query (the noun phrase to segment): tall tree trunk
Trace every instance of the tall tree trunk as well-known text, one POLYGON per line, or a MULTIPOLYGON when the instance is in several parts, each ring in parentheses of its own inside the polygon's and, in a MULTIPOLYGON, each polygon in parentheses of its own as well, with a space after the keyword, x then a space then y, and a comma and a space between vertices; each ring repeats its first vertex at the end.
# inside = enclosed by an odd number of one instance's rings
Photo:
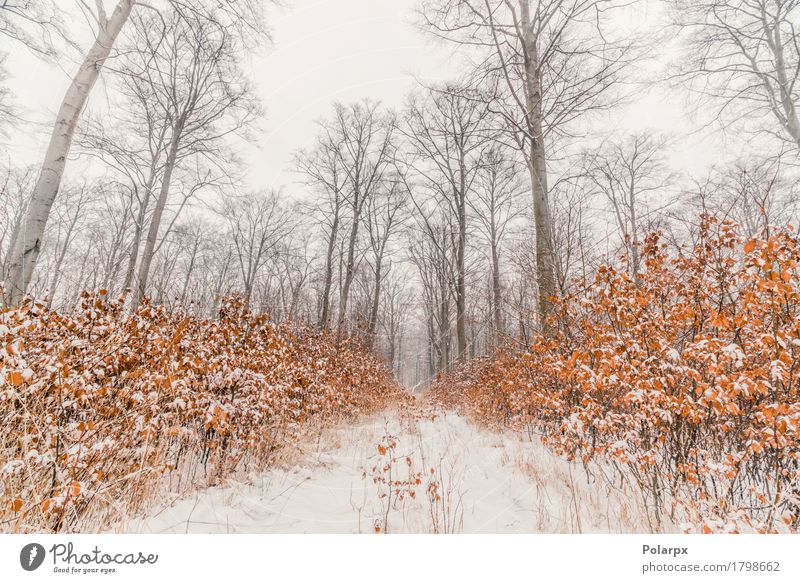
POLYGON ((174 128, 169 151, 166 161, 158 198, 151 219, 139 270, 132 307, 136 309, 140 304, 146 293, 149 274, 151 265, 154 255, 162 218, 169 194, 172 176, 176 163, 184 121, 181 117, 174 128))
POLYGON ((349 294, 355 270, 355 247, 357 239, 361 205, 356 194, 354 209, 353 223, 348 244, 347 261, 345 269, 345 276, 340 295, 340 299, 339 312, 337 326, 337 334, 341 336, 344 331, 346 320, 349 294))
MULTIPOLYGON (((773 27, 771 42, 776 61, 776 74, 780 95, 780 99, 785 118, 785 123, 786 129, 796 144, 800 147, 800 120, 792 96, 792 84, 789 80, 786 71, 785 51, 779 24, 773 27)), ((769 30, 767 30, 767 37, 770 38, 769 30)))
POLYGON ((526 123, 529 135, 529 157, 528 164, 532 189, 534 224, 536 232, 536 249, 539 317, 542 331, 546 336, 552 332, 549 320, 553 310, 553 299, 556 294, 555 264, 552 246, 552 221, 549 203, 545 146, 544 142, 541 85, 538 66, 538 52, 537 41, 530 19, 528 0, 520 0, 521 24, 523 36, 525 77, 524 82, 526 105, 526 123))
POLYGON ((60 106, 39 176, 26 213, 22 230, 10 254, 7 287, 7 301, 12 305, 17 305, 25 295, 38 260, 48 218, 59 189, 77 125, 82 111, 119 34, 129 17, 136 0, 120 0, 110 17, 100 14, 98 35, 71 83, 60 106))
POLYGON ((181 303, 185 304, 188 288, 190 281, 191 276, 194 268, 196 256, 198 251, 199 243, 199 237, 193 246, 190 261, 184 281, 181 294, 181 303))
POLYGON ((378 313, 379 309, 382 275, 382 258, 383 250, 376 260, 375 276, 374 287, 368 319, 366 333, 367 331, 367 341, 370 348, 374 346, 375 333, 377 325, 378 313))
POLYGON ((456 326, 457 348, 457 359, 462 362, 467 359, 467 346, 466 313, 466 276, 465 272, 466 220, 466 213, 464 207, 464 203, 465 193, 461 192, 462 199, 459 210, 459 231, 457 241, 456 268, 456 326))
POLYGON ((144 230, 144 225, 146 218, 147 209, 152 196, 157 177, 157 170, 155 162, 150 167, 148 179, 145 185, 145 198, 140 205, 136 220, 134 226, 134 235, 126 273, 122 288, 124 291, 131 287, 136 269, 141 241, 141 237, 144 230))
POLYGON ((492 306, 494 330, 493 333, 493 347, 497 345, 500 337, 504 334, 502 316, 502 291, 498 249, 494 233, 494 227, 492 227, 492 240, 491 245, 492 267, 492 306))
POLYGON ((322 304, 322 311, 319 323, 319 327, 324 330, 328 330, 330 323, 330 296, 333 278, 333 258, 338 234, 339 218, 339 211, 337 203, 327 247, 322 304))

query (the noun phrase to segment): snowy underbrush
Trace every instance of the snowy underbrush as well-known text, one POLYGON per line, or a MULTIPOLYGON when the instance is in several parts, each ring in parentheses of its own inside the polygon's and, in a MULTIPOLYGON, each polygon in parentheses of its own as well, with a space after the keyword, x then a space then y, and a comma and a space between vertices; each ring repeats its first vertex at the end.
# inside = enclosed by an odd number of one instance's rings
POLYGON ((425 396, 434 405, 456 410, 485 427, 534 433, 556 454, 583 465, 585 475, 605 488, 623 488, 642 502, 647 519, 641 528, 656 532, 676 529, 694 532, 796 532, 800 525, 800 244, 791 228, 773 230, 745 242, 738 237, 734 224, 703 215, 699 234, 691 246, 667 244, 656 233, 646 239, 637 272, 626 266, 602 265, 593 279, 578 287, 574 294, 560 300, 547 337, 537 338, 528 349, 501 349, 491 358, 477 360, 436 379, 425 396))
POLYGON ((421 407, 415 421, 399 432, 394 428, 385 426, 362 476, 371 484, 371 492, 363 497, 373 502, 359 507, 359 515, 368 517, 375 533, 418 532, 442 534, 463 533, 601 533, 680 532, 679 525, 666 522, 657 527, 651 520, 646 502, 631 481, 610 479, 613 468, 598 461, 585 464, 556 455, 536 436, 526 432, 493 431, 476 425, 462 416, 428 407, 421 407))
POLYGON ((567 461, 549 451, 538 439, 511 432, 499 433, 478 427, 461 416, 420 411, 410 417, 407 410, 381 413, 356 424, 327 427, 318 439, 303 443, 294 455, 264 471, 234 476, 224 484, 159 501, 146 514, 115 525, 114 532, 183 533, 541 533, 605 533, 650 531, 639 500, 625 487, 604 488, 597 480, 587 480, 579 463, 567 461))
POLYGON ((214 484, 235 473, 267 467, 286 446, 336 423, 352 420, 408 398, 379 360, 351 341, 288 324, 274 325, 266 316, 250 314, 239 297, 227 298, 215 320, 145 304, 132 315, 126 311, 123 298, 111 300, 103 290, 85 296, 77 314, 60 314, 33 302, 0 312, 0 530, 16 532, 81 532, 99 530, 116 520, 148 508, 154 496, 165 491, 181 492, 214 484))

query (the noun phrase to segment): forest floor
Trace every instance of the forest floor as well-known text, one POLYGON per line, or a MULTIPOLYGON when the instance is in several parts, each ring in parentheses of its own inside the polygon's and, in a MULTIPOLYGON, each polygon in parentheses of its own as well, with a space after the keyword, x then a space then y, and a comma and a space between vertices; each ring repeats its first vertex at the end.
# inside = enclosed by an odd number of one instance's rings
POLYGON ((114 529, 120 532, 168 533, 420 533, 443 532, 468 533, 530 533, 643 532, 652 531, 632 495, 619 488, 587 478, 582 466, 554 456, 535 437, 482 430, 458 415, 421 414, 412 419, 391 411, 358 424, 332 428, 269 470, 228 480, 224 485, 162 500, 147 516, 124 522, 114 529))

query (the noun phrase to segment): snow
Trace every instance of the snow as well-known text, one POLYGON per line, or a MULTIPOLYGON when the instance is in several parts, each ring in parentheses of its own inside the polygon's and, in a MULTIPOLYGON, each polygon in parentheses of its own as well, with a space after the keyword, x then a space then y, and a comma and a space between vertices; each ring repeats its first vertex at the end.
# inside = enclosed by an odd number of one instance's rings
POLYGON ((4 465, 0 470, 0 474, 12 474, 23 469, 25 467, 25 463, 21 460, 11 460, 4 465))
POLYGON ((463 418, 452 414, 410 421, 388 413, 357 425, 332 428, 281 467, 229 481, 223 485, 162 502, 145 516, 124 521, 111 530, 118 532, 175 533, 370 533, 378 529, 392 533, 456 532, 461 533, 520 533, 627 532, 650 531, 647 519, 635 509, 634 495, 609 485, 609 480, 588 481, 582 466, 552 455, 537 439, 509 433, 500 434, 477 428, 463 418), (398 444, 394 453, 393 480, 404 480, 412 474, 421 476, 421 483, 413 488, 415 494, 396 501, 387 510, 386 485, 372 480, 388 458, 380 455, 377 446, 385 435, 394 436, 398 444), (433 481, 441 499, 437 501, 429 493, 433 481))
POLYGON ((726 346, 722 348, 722 352, 737 366, 741 367, 744 360, 745 356, 740 346, 734 343, 731 343, 726 346))

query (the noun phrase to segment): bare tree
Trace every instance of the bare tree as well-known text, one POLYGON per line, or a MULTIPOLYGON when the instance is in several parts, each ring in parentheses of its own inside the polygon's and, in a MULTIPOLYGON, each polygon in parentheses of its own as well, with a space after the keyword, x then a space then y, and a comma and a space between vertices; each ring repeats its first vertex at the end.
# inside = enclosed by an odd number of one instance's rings
POLYGON ((588 176, 610 206, 622 241, 625 246, 629 271, 634 280, 638 279, 640 268, 640 256, 641 238, 647 229, 646 221, 649 214, 657 210, 662 210, 672 202, 666 195, 666 188, 674 178, 665 165, 664 150, 668 140, 666 136, 645 131, 619 139, 612 139, 588 156, 588 176), (660 194, 659 200, 654 200, 655 207, 647 206, 654 194, 660 194))
POLYGON ((104 118, 89 119, 79 134, 78 142, 84 152, 99 159, 125 181, 130 195, 126 212, 130 214, 133 232, 128 254, 128 262, 121 289, 130 289, 133 283, 141 249, 141 243, 163 171, 169 143, 171 126, 170 111, 163 107, 153 107, 151 101, 152 89, 147 77, 141 74, 141 65, 136 59, 129 57, 120 67, 118 88, 121 99, 104 118), (114 122, 109 124, 109 115, 114 122))
POLYGON ((570 125, 584 114, 605 107, 615 100, 606 98, 629 60, 629 53, 636 44, 631 38, 615 42, 608 33, 609 12, 629 2, 612 0, 431 0, 423 4, 422 15, 428 27, 436 34, 445 39, 485 50, 485 77, 497 76, 500 83, 498 90, 508 103, 506 108, 499 99, 493 105, 505 119, 510 133, 526 156, 531 184, 536 243, 539 320, 546 333, 556 287, 551 215, 548 182, 548 141, 554 135, 567 133, 570 125))
POLYGON ((421 279, 423 304, 426 315, 427 351, 430 378, 438 372, 447 370, 451 363, 451 327, 453 267, 452 263, 454 238, 450 224, 443 215, 416 213, 416 226, 409 231, 408 257, 416 267, 421 279))
POLYGON ((503 148, 498 144, 493 144, 485 153, 481 161, 474 197, 469 199, 468 203, 473 210, 477 221, 484 233, 489 244, 489 255, 491 270, 491 294, 490 298, 492 330, 491 342, 493 346, 505 332, 503 309, 504 300, 501 263, 501 245, 510 225, 522 212, 518 199, 523 191, 523 185, 520 179, 520 164, 514 157, 513 152, 503 148))
POLYGON ((18 237, 29 199, 29 193, 35 178, 35 171, 32 167, 22 168, 14 168, 9 165, 2 168, 2 173, 0 177, 0 281, 5 280, 8 258, 7 254, 14 245, 14 241, 18 237))
POLYGON ((562 177, 554 183, 552 190, 553 194, 553 238, 554 242, 557 282, 560 294, 564 295, 570 292, 575 281, 586 281, 592 273, 596 263, 596 238, 598 211, 596 205, 594 184, 584 175, 562 177))
POLYGON ((206 221, 199 217, 194 217, 177 226, 174 230, 175 234, 179 236, 183 244, 183 282, 177 297, 181 304, 186 304, 189 298, 190 285, 196 269, 198 265, 203 248, 207 242, 204 236, 209 227, 206 221))
POLYGON ((680 223, 690 224, 699 213, 706 213, 734 221, 739 225, 744 235, 755 236, 768 232, 771 227, 796 221, 800 188, 794 175, 786 169, 781 157, 770 156, 766 157, 753 156, 711 170, 705 179, 695 181, 689 190, 687 204, 677 210, 677 218, 680 223))
POLYGON ((771 117, 773 124, 759 123, 757 129, 790 141, 796 147, 800 147, 800 115, 797 110, 800 99, 800 33, 797 29, 800 21, 800 0, 673 0, 675 23, 686 32, 686 50, 680 73, 689 81, 689 87, 716 100, 720 105, 722 113, 732 108, 739 119, 758 120, 771 117))
POLYGON ((338 166, 344 176, 342 193, 349 216, 350 229, 345 242, 343 279, 340 291, 337 322, 337 330, 340 334, 345 331, 350 291, 356 271, 357 249, 365 209, 376 192, 381 186, 393 156, 395 124, 393 116, 381 112, 377 102, 365 101, 347 106, 335 104, 334 118, 329 122, 333 143, 340 144, 334 151, 339 158, 338 166))
POLYGON ((35 2, 28 0, 0 0, 0 37, 21 44, 34 53, 48 59, 55 57, 57 52, 58 41, 64 40, 68 41, 68 26, 63 17, 63 8, 54 0, 39 0, 35 2))
POLYGON ((275 270, 278 275, 283 316, 286 319, 311 324, 313 311, 309 308, 311 301, 306 292, 306 286, 315 262, 315 258, 310 252, 310 245, 311 237, 309 232, 301 232, 293 239, 284 239, 278 251, 275 264, 275 270))
POLYGON ((258 278, 268 260, 294 226, 289 211, 281 205, 277 192, 249 194, 241 198, 231 199, 226 202, 222 212, 229 226, 230 234, 234 247, 244 290, 245 301, 249 304, 258 278))
MULTIPOLYGON (((90 94, 113 50, 118 37, 128 21, 135 6, 152 9, 152 5, 135 0, 118 0, 110 13, 106 11, 104 0, 96 0, 93 10, 87 2, 80 0, 77 4, 94 26, 94 40, 65 94, 57 114, 42 166, 27 209, 21 233, 9 253, 5 299, 10 304, 17 304, 26 292, 39 256, 47 222, 61 183, 77 126, 90 94)), ((260 16, 263 4, 247 0, 222 0, 218 5, 217 13, 222 14, 229 26, 240 34, 257 32, 261 29, 260 16)), ((9 15, 31 19, 38 25, 46 24, 45 20, 5 1, 0 14, 3 33, 31 46, 30 39, 15 32, 22 28, 9 25, 9 15)), ((188 12, 195 16, 204 17, 204 2, 200 0, 170 0, 166 6, 188 12)))
POLYGON ((126 257, 126 245, 129 228, 132 222, 131 205, 131 190, 116 182, 99 186, 99 196, 102 206, 96 207, 92 210, 93 219, 88 227, 89 233, 86 242, 86 248, 96 250, 96 254, 101 258, 101 288, 119 291, 127 289, 127 285, 119 286, 119 275, 126 257))
POLYGON ((331 316, 331 294, 333 282, 335 255, 345 204, 345 173, 341 166, 343 159, 341 136, 332 132, 330 127, 319 121, 320 134, 314 147, 311 151, 302 150, 295 155, 295 164, 297 171, 304 175, 306 184, 312 188, 316 197, 309 210, 309 215, 313 217, 324 231, 325 245, 324 270, 318 326, 323 329, 329 329, 331 316))
POLYGON ((70 247, 79 233, 80 223, 86 221, 86 209, 91 203, 92 196, 87 185, 82 185, 65 189, 58 201, 55 208, 56 220, 54 224, 55 233, 51 236, 55 240, 53 262, 49 282, 47 286, 48 300, 48 307, 52 304, 62 273, 64 262, 70 247))
POLYGON ((0 52, 0 138, 5 138, 9 136, 9 131, 16 123, 16 111, 10 90, 5 86, 8 78, 8 73, 5 64, 7 57, 5 53, 0 52))
POLYGON ((238 56, 235 38, 214 13, 189 16, 178 12, 170 19, 140 19, 133 59, 141 60, 140 77, 145 78, 148 108, 161 108, 163 118, 170 120, 163 170, 139 266, 133 304, 137 306, 146 293, 150 265, 153 259, 175 172, 188 157, 207 165, 191 190, 197 190, 202 182, 211 183, 225 175, 225 170, 218 169, 226 160, 222 148, 225 139, 243 129, 257 113, 257 107, 247 83, 243 81, 237 66, 238 56), (162 30, 158 25, 160 20, 165 23, 162 30))
POLYGON ((235 247, 224 233, 206 233, 210 243, 209 253, 204 258, 202 273, 205 280, 203 299, 203 303, 208 309, 208 314, 213 317, 217 315, 221 296, 228 293, 235 288, 235 277, 233 273, 236 268, 235 256, 236 252, 235 247))
POLYGON ((404 340, 409 319, 409 315, 412 311, 415 304, 416 294, 414 289, 407 285, 408 274, 396 272, 389 275, 389 280, 385 287, 384 300, 381 321, 387 340, 386 347, 386 360, 394 372, 399 372, 404 354, 404 340))
MULTIPOLYGON (((450 85, 428 89, 422 100, 413 96, 409 103, 406 122, 402 128, 412 150, 408 163, 416 176, 421 192, 425 192, 442 211, 450 215, 454 229, 450 236, 454 237, 453 247, 454 287, 456 315, 457 357, 463 361, 467 356, 466 307, 467 303, 466 264, 468 199, 472 196, 484 152, 492 140, 487 125, 489 110, 484 100, 475 97, 474 91, 458 86, 450 85)), ((421 212, 423 203, 417 195, 413 195, 415 207, 421 212)))
POLYGON ((388 247, 390 240, 405 220, 404 212, 408 201, 408 194, 403 181, 398 178, 390 178, 384 188, 376 193, 369 202, 367 216, 369 242, 371 257, 369 263, 373 273, 372 294, 366 325, 367 342, 370 346, 374 345, 374 339, 379 319, 379 311, 384 280, 391 267, 390 263, 387 268, 386 262, 390 252, 388 247))
POLYGON ((15 241, 14 247, 10 250, 7 277, 6 301, 11 304, 17 304, 26 292, 40 253, 46 225, 61 182, 73 139, 81 113, 122 28, 130 16, 135 0, 120 0, 112 13, 108 16, 101 1, 97 2, 94 16, 96 24, 95 39, 65 95, 59 109, 41 170, 27 209, 21 234, 15 241))

